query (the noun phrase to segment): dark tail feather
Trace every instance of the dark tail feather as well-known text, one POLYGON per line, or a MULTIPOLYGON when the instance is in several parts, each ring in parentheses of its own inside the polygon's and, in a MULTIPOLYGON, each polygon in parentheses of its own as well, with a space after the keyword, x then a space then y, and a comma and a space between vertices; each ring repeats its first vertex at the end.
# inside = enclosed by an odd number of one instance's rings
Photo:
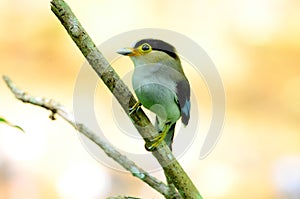
POLYGON ((165 141, 166 143, 169 147, 172 152, 172 145, 175 131, 175 127, 176 123, 174 123, 170 128, 170 129, 165 138, 165 141))
MULTIPOLYGON (((164 139, 166 143, 169 147, 172 152, 172 145, 175 131, 175 127, 176 123, 174 123, 170 128, 170 129, 165 138, 166 139, 164 139)), ((159 128, 159 121, 157 117, 156 116, 155 127, 160 134, 162 130, 162 129, 159 128)))

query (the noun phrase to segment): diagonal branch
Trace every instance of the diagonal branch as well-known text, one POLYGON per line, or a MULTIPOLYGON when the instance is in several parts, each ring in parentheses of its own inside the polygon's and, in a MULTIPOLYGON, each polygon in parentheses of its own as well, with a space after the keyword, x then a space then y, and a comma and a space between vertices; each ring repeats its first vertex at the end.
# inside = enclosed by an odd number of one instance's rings
MULTIPOLYGON (((129 115, 128 111, 136 102, 131 92, 101 53, 91 39, 67 4, 62 0, 51 0, 51 10, 57 17, 67 31, 69 35, 76 44, 91 66, 97 74, 114 95, 124 110, 132 120, 137 130, 146 142, 153 139, 157 136, 157 132, 141 108, 129 115)), ((197 189, 186 173, 176 159, 164 141, 156 151, 152 152, 153 155, 158 161, 164 170, 168 182, 171 182, 177 189, 183 198, 192 198, 201 199, 202 197, 197 189)))
POLYGON ((50 119, 55 119, 54 116, 56 114, 62 117, 66 121, 70 124, 81 133, 87 137, 101 148, 106 154, 117 162, 134 176, 145 182, 163 195, 167 198, 171 198, 172 194, 174 198, 172 189, 139 167, 132 161, 118 151, 111 145, 103 140, 92 131, 88 129, 85 125, 79 124, 75 121, 72 113, 63 106, 51 99, 43 98, 39 97, 35 97, 25 92, 17 87, 7 76, 2 76, 7 85, 15 96, 15 97, 23 102, 42 107, 46 109, 51 111, 50 119))

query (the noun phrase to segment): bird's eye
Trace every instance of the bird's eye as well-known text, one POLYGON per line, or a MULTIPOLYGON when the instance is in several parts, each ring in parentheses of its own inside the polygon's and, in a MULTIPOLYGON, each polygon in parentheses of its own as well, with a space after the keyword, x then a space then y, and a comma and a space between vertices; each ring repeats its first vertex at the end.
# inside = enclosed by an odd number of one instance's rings
POLYGON ((149 52, 151 50, 151 46, 148 44, 146 43, 141 46, 141 50, 144 52, 149 52))

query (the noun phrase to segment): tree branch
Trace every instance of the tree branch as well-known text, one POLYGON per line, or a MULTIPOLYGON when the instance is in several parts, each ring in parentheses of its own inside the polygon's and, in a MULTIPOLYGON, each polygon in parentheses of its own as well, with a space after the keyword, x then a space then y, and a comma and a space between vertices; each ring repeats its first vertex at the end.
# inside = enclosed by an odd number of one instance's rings
MULTIPOLYGON (((137 130, 146 142, 153 139, 157 136, 157 132, 141 108, 129 115, 129 108, 133 106, 136 102, 135 98, 127 87, 97 48, 67 4, 62 0, 51 0, 51 11, 55 14, 67 31, 69 35, 76 44, 91 66, 116 98, 127 114, 132 120, 137 130)), ((164 170, 168 182, 172 182, 183 198, 193 198, 200 199, 202 198, 199 192, 176 159, 164 141, 156 151, 152 152, 153 155, 158 161, 164 170)))
POLYGON ((54 113, 60 116, 70 124, 81 133, 87 137, 101 148, 106 154, 117 162, 134 176, 140 179, 159 192, 167 198, 171 198, 173 193, 170 187, 169 187, 139 167, 132 161, 118 151, 111 145, 103 140, 93 132, 86 127, 82 124, 78 124, 74 119, 73 114, 64 107, 55 101, 51 99, 36 97, 26 93, 22 90, 17 87, 7 76, 2 76, 7 85, 15 96, 18 99, 25 103, 27 103, 42 107, 46 109, 51 111, 50 119, 54 119, 54 113))

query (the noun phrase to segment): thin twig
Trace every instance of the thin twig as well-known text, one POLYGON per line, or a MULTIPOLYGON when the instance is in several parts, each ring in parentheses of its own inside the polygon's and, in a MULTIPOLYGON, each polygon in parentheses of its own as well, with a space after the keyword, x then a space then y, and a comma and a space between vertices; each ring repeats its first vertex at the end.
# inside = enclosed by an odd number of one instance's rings
MULTIPOLYGON (((51 10, 57 17, 67 31, 69 35, 76 44, 91 66, 116 98, 124 110, 132 120, 137 130, 146 142, 153 139, 157 136, 157 132, 141 108, 129 115, 129 109, 137 102, 128 88, 101 53, 80 23, 68 5, 62 0, 51 0, 51 10)), ((191 180, 176 159, 165 142, 161 143, 156 151, 152 152, 153 155, 158 161, 164 170, 166 177, 177 189, 183 198, 189 198, 202 199, 201 195, 191 180)))
POLYGON ((109 197, 105 199, 141 199, 139 198, 128 196, 118 196, 116 197, 109 197))
POLYGON ((143 181, 166 197, 171 199, 170 194, 171 192, 169 187, 159 180, 152 176, 148 173, 139 167, 132 161, 118 151, 110 144, 104 141, 92 131, 88 129, 85 125, 79 124, 75 121, 72 113, 63 106, 51 99, 36 97, 29 94, 18 88, 7 76, 2 76, 7 85, 15 96, 15 97, 23 102, 42 107, 46 109, 51 111, 51 117, 49 118, 54 118, 54 113, 60 116, 70 124, 81 133, 87 137, 96 144, 110 157, 120 164, 124 168, 128 171, 132 173, 132 175, 138 178, 143 181))

